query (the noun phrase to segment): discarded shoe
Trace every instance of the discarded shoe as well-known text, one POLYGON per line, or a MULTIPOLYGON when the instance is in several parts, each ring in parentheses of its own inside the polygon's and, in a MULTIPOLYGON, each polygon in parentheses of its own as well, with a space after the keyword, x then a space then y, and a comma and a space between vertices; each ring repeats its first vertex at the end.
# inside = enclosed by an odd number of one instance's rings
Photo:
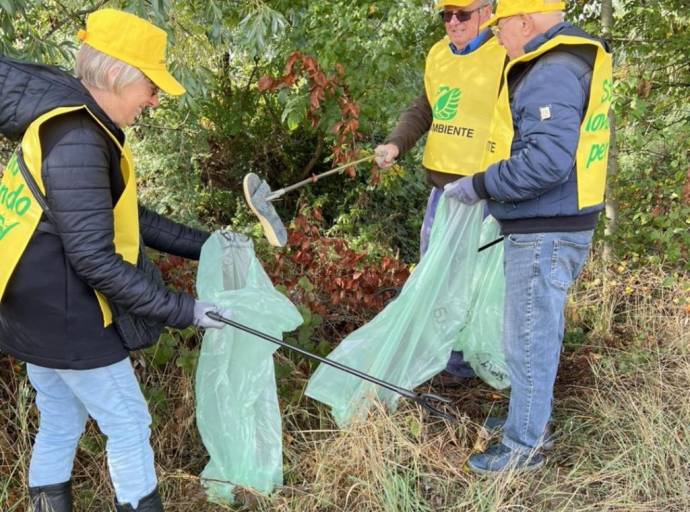
POLYGON ((248 173, 243 180, 243 188, 246 201, 253 213, 258 217, 265 235, 271 245, 277 247, 284 247, 287 242, 287 231, 271 202, 266 199, 271 192, 270 188, 266 181, 260 179, 255 173, 248 173))

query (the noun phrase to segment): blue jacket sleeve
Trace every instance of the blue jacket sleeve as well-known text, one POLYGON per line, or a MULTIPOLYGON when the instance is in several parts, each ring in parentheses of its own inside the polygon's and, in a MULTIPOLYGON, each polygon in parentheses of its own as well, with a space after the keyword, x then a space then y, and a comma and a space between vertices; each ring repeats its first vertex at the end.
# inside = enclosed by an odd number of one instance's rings
POLYGON ((565 182, 573 169, 579 140, 581 124, 587 95, 577 75, 561 58, 557 59, 545 58, 545 62, 539 62, 524 79, 516 94, 512 106, 518 144, 513 143, 513 153, 510 159, 498 162, 487 169, 483 181, 487 194, 494 200, 504 202, 518 202, 532 199, 565 182))

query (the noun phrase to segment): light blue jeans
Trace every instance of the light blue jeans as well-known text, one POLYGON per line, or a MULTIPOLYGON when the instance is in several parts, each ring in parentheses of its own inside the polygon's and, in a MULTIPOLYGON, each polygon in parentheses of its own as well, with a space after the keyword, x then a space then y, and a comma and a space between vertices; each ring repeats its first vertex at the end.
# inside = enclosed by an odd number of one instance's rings
POLYGON ((55 370, 27 364, 28 377, 36 392, 36 404, 40 413, 40 424, 33 448, 29 471, 29 485, 33 487, 63 483, 71 479, 73 462, 79 440, 84 431, 88 415, 95 419, 101 432, 107 436, 106 450, 109 470, 117 498, 120 503, 129 503, 136 508, 140 499, 151 493, 157 485, 153 453, 150 443, 151 416, 128 357, 115 364, 91 370, 55 370))
POLYGON ((504 242, 505 252, 504 260, 506 284, 506 293, 503 342, 511 383, 511 391, 508 417, 504 427, 503 444, 519 452, 528 452, 540 446, 552 411, 553 390, 559 362, 565 325, 564 312, 568 290, 578 276, 589 254, 594 231, 524 234, 509 235, 504 242))

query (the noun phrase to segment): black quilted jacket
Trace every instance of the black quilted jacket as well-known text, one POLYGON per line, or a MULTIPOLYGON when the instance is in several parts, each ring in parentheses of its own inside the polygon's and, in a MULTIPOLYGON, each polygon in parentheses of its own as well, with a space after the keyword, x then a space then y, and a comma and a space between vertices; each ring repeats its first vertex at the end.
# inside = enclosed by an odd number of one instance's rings
MULTIPOLYGON (((124 188, 119 166, 121 157, 116 145, 88 114, 83 111, 56 117, 43 125, 40 135, 43 156, 42 177, 55 223, 35 233, 12 276, 0 306, 0 349, 20 359, 40 366, 62 369, 89 369, 110 365, 128 356, 114 326, 104 327, 101 313, 93 289, 98 290, 109 300, 134 314, 151 318, 173 327, 183 328, 192 324, 194 299, 189 295, 172 291, 155 283, 144 273, 117 255, 113 243, 113 208, 124 188)), ((79 81, 57 68, 27 64, 0 57, 0 133, 14 140, 18 139, 33 120, 42 114, 62 106, 87 105, 105 126, 124 143, 124 135, 98 106, 79 81)), ((142 242, 149 247, 176 255, 197 259, 208 233, 182 226, 140 206, 139 215, 142 242)))

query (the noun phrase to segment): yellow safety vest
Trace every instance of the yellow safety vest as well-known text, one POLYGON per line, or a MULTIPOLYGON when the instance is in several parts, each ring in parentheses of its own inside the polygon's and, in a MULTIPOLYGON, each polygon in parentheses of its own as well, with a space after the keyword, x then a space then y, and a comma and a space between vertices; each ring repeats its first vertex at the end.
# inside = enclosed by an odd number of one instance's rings
POLYGON ((507 53, 494 36, 476 50, 466 55, 454 55, 449 46, 450 40, 446 37, 434 45, 427 56, 425 74, 425 88, 428 100, 432 108, 433 120, 428 136, 422 165, 427 169, 450 174, 469 176, 483 170, 481 166, 497 98, 507 53))
MULTIPOLYGON (((42 153, 39 135, 42 124, 55 117, 82 109, 86 110, 111 138, 121 151, 122 157, 120 166, 125 188, 113 210, 114 218, 114 243, 116 252, 127 262, 136 265, 139 253, 139 225, 135 170, 131 151, 127 142, 123 147, 117 139, 86 106, 57 108, 39 117, 29 126, 22 139, 21 148, 26 165, 43 195, 46 191, 41 177, 42 153)), ((42 213, 41 207, 32 194, 20 171, 16 152, 10 159, 0 182, 0 253, 2 257, 0 268, 0 301, 3 296, 12 275, 39 223, 42 213)), ((112 324, 112 314, 106 298, 96 290, 96 295, 103 315, 104 327, 112 324)))
POLYGON ((536 50, 513 60, 506 66, 503 83, 496 108, 497 112, 493 119, 490 138, 485 154, 484 169, 496 162, 510 158, 514 132, 509 96, 508 75, 513 66, 519 63, 530 61, 561 45, 591 45, 597 49, 591 84, 589 104, 582 122, 576 160, 578 191, 578 204, 580 209, 597 205, 603 202, 604 198, 610 140, 610 128, 608 118, 612 96, 612 57, 600 42, 582 37, 560 35, 550 40, 536 50))

